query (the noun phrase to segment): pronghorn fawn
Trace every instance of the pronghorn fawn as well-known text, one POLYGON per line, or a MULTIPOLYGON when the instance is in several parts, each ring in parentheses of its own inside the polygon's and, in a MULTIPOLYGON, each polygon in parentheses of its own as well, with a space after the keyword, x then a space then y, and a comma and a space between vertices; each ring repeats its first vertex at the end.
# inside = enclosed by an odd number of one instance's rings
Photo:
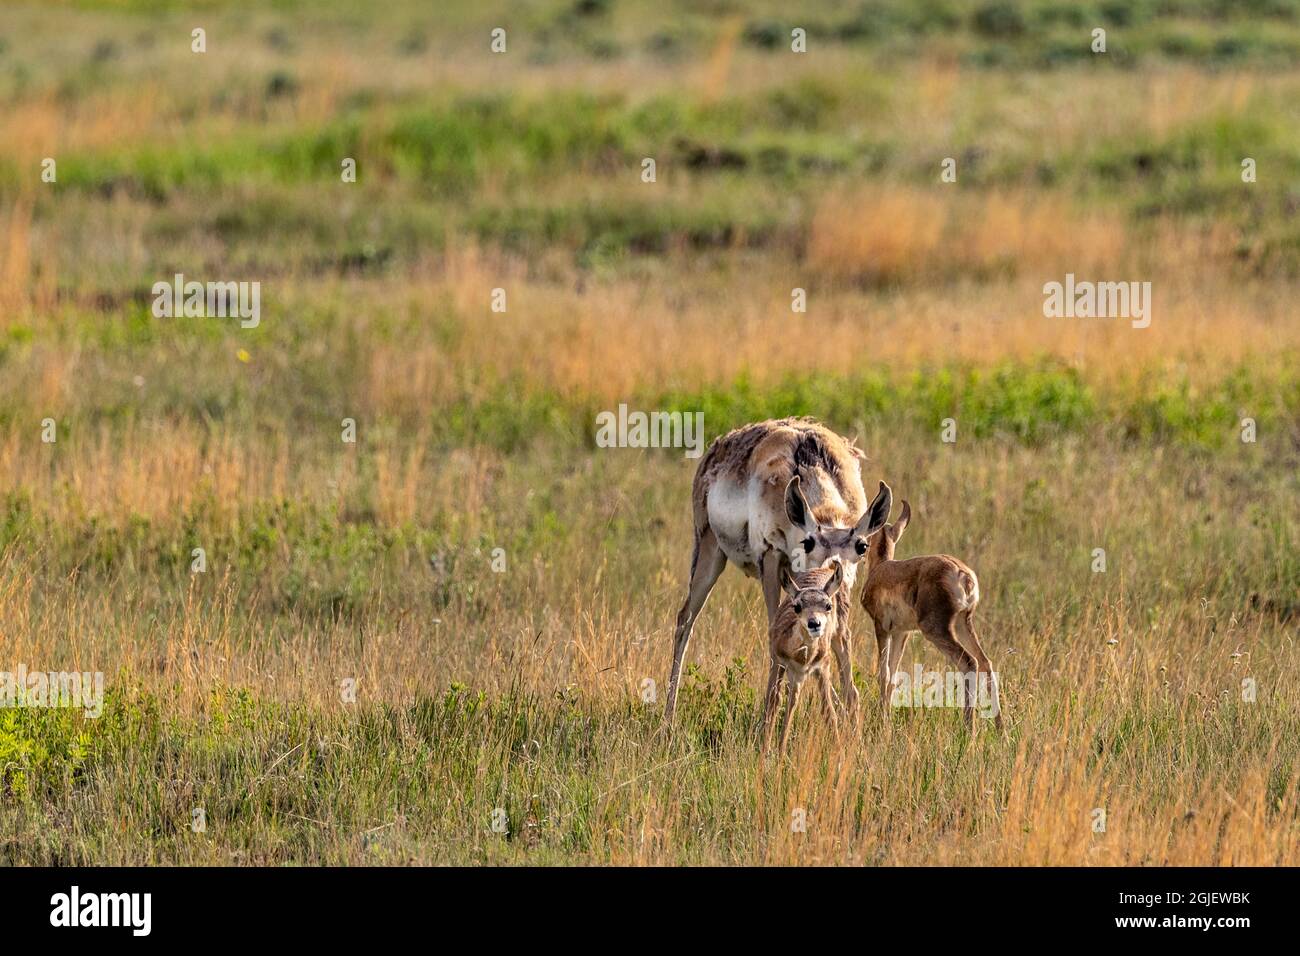
MULTIPOLYGON (((861 452, 853 444, 810 418, 788 418, 746 425, 714 440, 699 463, 691 489, 694 539, 689 586, 676 620, 672 666, 666 698, 665 719, 673 719, 681 670, 694 622, 729 559, 762 585, 769 629, 776 618, 781 594, 782 569, 804 570, 823 567, 836 558, 843 562, 845 587, 852 588, 857 564, 866 553, 869 536, 887 520, 891 501, 885 484, 868 507, 860 473, 861 452)), ((858 695, 851 678, 850 634, 843 620, 832 645, 840 674, 842 703, 856 716, 858 695)))
POLYGON ((836 560, 832 569, 816 569, 794 575, 788 570, 782 570, 782 586, 788 596, 781 604, 769 631, 770 666, 762 720, 765 749, 770 747, 772 730, 780 700, 782 683, 786 685, 786 706, 781 726, 780 749, 784 752, 801 685, 810 676, 816 678, 825 715, 832 728, 838 730, 838 724, 828 671, 831 660, 831 644, 848 610, 847 591, 841 589, 844 579, 844 566, 836 560))
POLYGON ((996 672, 979 641, 972 618, 980 599, 979 582, 970 566, 950 555, 930 555, 895 561, 895 546, 910 522, 910 504, 904 500, 898 521, 885 525, 870 543, 867 555, 867 578, 861 594, 862 605, 873 620, 878 648, 878 673, 882 711, 887 718, 902 656, 911 632, 918 630, 960 669, 964 691, 963 710, 968 729, 974 730, 974 694, 987 688, 991 695, 991 708, 997 728, 1003 728, 996 672))

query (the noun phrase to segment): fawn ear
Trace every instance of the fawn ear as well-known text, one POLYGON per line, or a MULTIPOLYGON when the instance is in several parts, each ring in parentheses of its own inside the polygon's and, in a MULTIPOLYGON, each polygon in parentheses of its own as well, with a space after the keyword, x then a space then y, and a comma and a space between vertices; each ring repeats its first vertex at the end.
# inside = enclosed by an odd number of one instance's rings
POLYGON ((789 595, 792 601, 796 599, 799 590, 788 567, 783 566, 781 570, 780 579, 783 590, 789 595))
POLYGON ((882 480, 879 486, 879 491, 860 519, 854 530, 854 534, 863 537, 869 537, 882 527, 887 521, 892 505, 892 492, 890 487, 882 480))
POLYGON ((812 515, 811 509, 801 490, 800 477, 796 474, 787 484, 785 492, 785 506, 787 518, 793 526, 810 535, 818 529, 812 515))
POLYGON ((826 594, 833 596, 839 589, 843 581, 844 574, 843 565, 840 561, 834 560, 834 570, 831 576, 825 584, 823 588, 826 594))
POLYGON ((897 542, 901 537, 907 526, 910 519, 910 505, 908 501, 904 499, 899 518, 889 529, 888 533, 891 540, 897 542))

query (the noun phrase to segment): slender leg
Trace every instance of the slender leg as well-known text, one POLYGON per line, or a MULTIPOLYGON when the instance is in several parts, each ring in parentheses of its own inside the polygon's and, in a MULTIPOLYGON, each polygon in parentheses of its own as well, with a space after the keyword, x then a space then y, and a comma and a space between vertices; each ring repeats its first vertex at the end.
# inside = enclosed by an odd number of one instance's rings
POLYGON ((991 707, 996 728, 1001 731, 1003 727, 998 679, 990 659, 985 654, 973 625, 973 609, 963 612, 962 621, 966 638, 966 648, 976 661, 977 667, 977 681, 980 674, 986 674, 991 700, 991 707))
POLYGON ((910 632, 906 631, 885 632, 881 627, 877 626, 878 662, 878 681, 880 689, 882 714, 887 718, 892 706, 892 694, 898 680, 901 661, 905 649, 910 638, 910 632))
POLYGON ((859 704, 860 695, 853 682, 852 671, 851 636, 846 622, 842 618, 832 642, 832 648, 835 655, 840 678, 842 703, 847 714, 855 724, 860 719, 859 704))
POLYGON ((893 687, 897 684, 900 673, 900 669, 902 658, 911 635, 910 631, 903 631, 894 634, 891 641, 889 667, 891 694, 893 687))
POLYGON ((782 668, 774 656, 771 661, 761 720, 761 725, 764 744, 764 749, 770 749, 771 733, 779 703, 782 675, 782 668))
POLYGON ((931 616, 921 622, 923 634, 950 659, 952 663, 958 667, 963 677, 963 714, 968 730, 974 732, 974 695, 972 691, 972 683, 975 679, 977 667, 975 659, 963 646, 957 638, 954 617, 944 614, 931 616))
POLYGON ((827 721, 835 735, 839 736, 839 726, 838 715, 834 701, 831 682, 827 667, 823 665, 816 671, 821 694, 823 710, 827 721))
POLYGON ((775 620, 780 605, 782 591, 780 581, 781 555, 775 549, 769 549, 761 559, 761 580, 767 613, 769 630, 775 620))
POLYGON ((697 537, 693 554, 688 594, 677 617, 674 639, 674 652, 665 708, 665 720, 669 723, 673 721, 681 670, 694 622, 726 564, 726 560, 712 530, 706 527, 697 537))
POLYGON ((780 752, 784 754, 788 738, 792 717, 797 705, 801 680, 797 681, 787 674, 787 703, 782 723, 780 739, 780 752))
POLYGON ((893 692, 899 683, 901 663, 904 653, 911 636, 911 631, 900 631, 893 634, 890 641, 889 667, 889 698, 892 703, 893 692))
POLYGON ((877 675, 880 694, 880 712, 882 718, 888 725, 891 702, 891 688, 892 682, 890 664, 893 637, 877 623, 876 628, 876 636, 878 648, 877 675))

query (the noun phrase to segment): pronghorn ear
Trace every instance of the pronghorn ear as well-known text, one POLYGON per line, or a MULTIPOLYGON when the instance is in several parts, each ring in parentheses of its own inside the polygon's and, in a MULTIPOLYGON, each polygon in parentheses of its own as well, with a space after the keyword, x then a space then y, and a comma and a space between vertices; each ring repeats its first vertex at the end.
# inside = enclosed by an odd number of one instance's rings
POLYGON ((785 507, 787 517, 791 524, 807 534, 813 534, 816 530, 816 524, 813 518, 811 510, 801 490, 800 477, 796 474, 787 484, 785 492, 785 507))
POLYGON ((844 575, 843 564, 839 561, 835 559, 833 573, 826 583, 823 588, 826 594, 833 595, 838 591, 842 583, 844 575))
POLYGON ((902 503, 902 509, 899 518, 890 528, 888 532, 890 539, 895 542, 901 537, 907 526, 910 519, 910 503, 905 499, 902 503))
POLYGON ((783 566, 781 570, 780 579, 782 587, 790 597, 792 601, 796 599, 798 592, 792 573, 788 567, 783 566))
POLYGON ((882 527, 887 521, 892 505, 892 492, 890 487, 882 480, 879 486, 879 491, 862 516, 854 530, 854 534, 864 537, 869 537, 882 527))

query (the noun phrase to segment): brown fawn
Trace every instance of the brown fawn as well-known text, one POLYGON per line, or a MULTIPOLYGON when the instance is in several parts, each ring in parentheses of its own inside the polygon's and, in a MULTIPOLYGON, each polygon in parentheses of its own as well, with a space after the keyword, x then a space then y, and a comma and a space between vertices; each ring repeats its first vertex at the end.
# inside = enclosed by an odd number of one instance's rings
POLYGON ((861 594, 861 604, 873 620, 878 648, 878 676, 883 714, 887 717, 902 655, 912 631, 918 630, 962 671, 964 690, 963 710, 967 728, 974 730, 974 699, 976 689, 987 685, 991 693, 991 708, 997 728, 1003 727, 997 678, 992 664, 982 648, 971 618, 980 601, 979 585, 975 573, 967 564, 950 555, 930 555, 894 561, 895 546, 910 521, 910 504, 904 500, 898 521, 885 525, 871 540, 867 554, 867 578, 861 594))
POLYGON ((834 730, 838 730, 838 720, 832 693, 829 671, 832 655, 832 645, 845 621, 848 609, 848 589, 842 589, 845 579, 844 567, 837 559, 831 568, 821 568, 792 575, 788 569, 782 570, 781 585, 787 596, 780 605, 769 631, 770 668, 762 718, 765 749, 770 748, 772 728, 780 700, 782 682, 788 685, 786 705, 781 727, 780 750, 784 752, 801 685, 809 676, 816 677, 826 718, 834 730))

